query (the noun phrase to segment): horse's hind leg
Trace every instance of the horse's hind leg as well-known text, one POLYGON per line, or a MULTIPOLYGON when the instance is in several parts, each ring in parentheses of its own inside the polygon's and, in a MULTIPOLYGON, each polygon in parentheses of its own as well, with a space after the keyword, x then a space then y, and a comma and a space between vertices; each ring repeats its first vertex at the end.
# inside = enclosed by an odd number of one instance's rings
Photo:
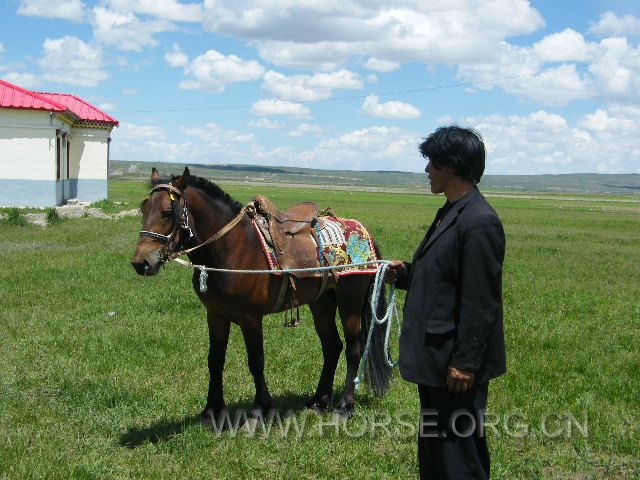
POLYGON ((343 395, 335 413, 349 418, 354 414, 355 404, 355 386, 354 382, 358 369, 363 346, 360 345, 361 314, 369 282, 368 276, 360 275, 349 278, 344 278, 338 290, 338 307, 343 329, 346 345, 346 352, 347 370, 343 395))
POLYGON ((315 394, 306 404, 307 407, 317 411, 323 411, 327 410, 331 407, 333 388, 335 373, 343 345, 338 332, 335 318, 337 306, 336 299, 336 295, 334 290, 328 290, 315 302, 309 305, 314 321, 314 325, 321 342, 323 357, 323 365, 318 385, 315 394))
POLYGON ((267 413, 272 409, 272 399, 267 386, 264 374, 264 351, 263 340, 262 317, 246 317, 240 324, 248 356, 248 363, 250 371, 253 377, 256 391, 255 400, 251 411, 250 416, 256 418, 261 418, 266 417, 267 413))

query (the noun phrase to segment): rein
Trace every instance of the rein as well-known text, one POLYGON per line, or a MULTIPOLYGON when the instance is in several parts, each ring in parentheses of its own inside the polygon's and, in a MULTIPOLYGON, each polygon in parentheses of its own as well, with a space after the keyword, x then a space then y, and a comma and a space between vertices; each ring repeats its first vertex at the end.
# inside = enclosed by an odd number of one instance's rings
POLYGON ((187 254, 201 247, 214 242, 220 239, 224 236, 230 231, 240 222, 247 211, 252 208, 253 208, 251 203, 241 209, 239 213, 228 223, 219 231, 214 235, 207 240, 194 247, 180 250, 169 255, 168 258, 169 260, 173 260, 180 256, 187 254))

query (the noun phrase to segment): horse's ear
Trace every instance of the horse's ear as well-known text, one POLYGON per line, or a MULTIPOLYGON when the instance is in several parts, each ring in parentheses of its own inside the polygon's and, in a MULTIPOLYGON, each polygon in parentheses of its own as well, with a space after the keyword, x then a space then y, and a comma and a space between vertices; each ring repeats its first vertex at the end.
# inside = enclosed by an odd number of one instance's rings
POLYGON ((152 169, 151 176, 151 180, 152 184, 156 184, 159 180, 159 175, 157 170, 154 166, 152 169))
POLYGON ((189 180, 190 174, 188 167, 185 167, 183 174, 179 177, 177 179, 173 184, 175 187, 182 191, 186 188, 188 180, 189 180))

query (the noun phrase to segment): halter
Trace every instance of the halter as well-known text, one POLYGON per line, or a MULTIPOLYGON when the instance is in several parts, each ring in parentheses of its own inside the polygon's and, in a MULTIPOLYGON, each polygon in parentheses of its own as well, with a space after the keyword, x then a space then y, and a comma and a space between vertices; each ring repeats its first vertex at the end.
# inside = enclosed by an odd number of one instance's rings
POLYGON ((173 231, 168 235, 145 230, 139 232, 139 237, 147 237, 161 241, 165 243, 163 254, 164 260, 172 260, 182 255, 187 254, 201 247, 214 242, 220 239, 236 226, 242 219, 247 212, 250 216, 255 213, 255 207, 252 201, 241 209, 234 219, 233 219, 214 235, 205 241, 193 247, 187 249, 177 250, 177 243, 173 249, 173 253, 169 251, 173 240, 179 228, 188 232, 189 236, 187 242, 195 236, 189 224, 189 219, 186 198, 183 193, 170 183, 156 185, 151 191, 149 196, 156 191, 161 190, 168 190, 170 197, 172 207, 174 207, 174 216, 176 211, 175 204, 177 194, 178 200, 178 204, 182 209, 182 219, 175 218, 173 231))
MULTIPOLYGON (((185 243, 192 239, 194 235, 189 223, 189 218, 186 198, 183 193, 170 183, 166 184, 159 184, 153 187, 149 195, 153 194, 155 191, 166 190, 169 192, 170 199, 175 218, 174 221, 174 227, 171 233, 167 235, 142 229, 139 233, 139 237, 148 237, 165 243, 164 256, 168 257, 170 253, 169 250, 172 243, 177 234, 178 230, 181 229, 188 233, 188 237, 185 243), (176 211, 181 209, 181 215, 176 215, 176 211), (176 206, 176 199, 178 203, 176 206)), ((174 250, 178 247, 176 243, 174 250)))

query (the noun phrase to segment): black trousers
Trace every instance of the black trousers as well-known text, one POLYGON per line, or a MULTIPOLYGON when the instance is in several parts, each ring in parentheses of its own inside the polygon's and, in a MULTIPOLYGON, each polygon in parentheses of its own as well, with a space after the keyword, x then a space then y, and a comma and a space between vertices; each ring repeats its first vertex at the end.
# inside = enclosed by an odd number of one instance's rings
POLYGON ((483 425, 484 414, 486 410, 488 383, 475 385, 469 390, 461 394, 452 394, 445 388, 418 385, 421 409, 418 437, 418 461, 421 480, 489 479, 490 458, 483 425))

